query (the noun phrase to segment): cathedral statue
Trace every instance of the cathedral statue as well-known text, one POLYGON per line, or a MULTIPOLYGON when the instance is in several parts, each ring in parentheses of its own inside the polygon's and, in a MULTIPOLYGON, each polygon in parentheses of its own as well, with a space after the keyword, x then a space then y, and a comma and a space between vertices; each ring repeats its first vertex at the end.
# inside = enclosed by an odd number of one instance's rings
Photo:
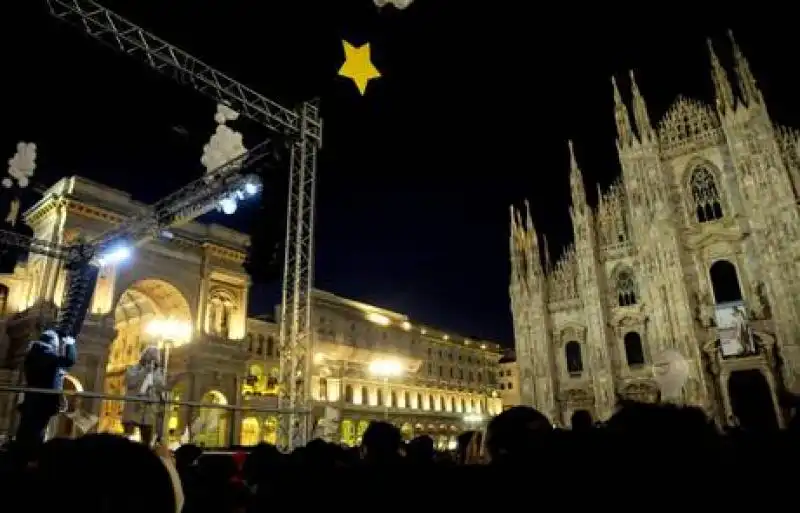
POLYGON ((716 327, 715 312, 715 305, 708 292, 704 292, 701 297, 699 306, 701 325, 705 328, 709 328, 716 327))
POLYGON ((753 334, 748 321, 746 312, 743 307, 737 307, 734 312, 735 326, 736 326, 737 336, 742 349, 745 354, 752 354, 756 352, 753 334))
POLYGON ((755 289, 755 296, 753 312, 753 319, 761 320, 772 319, 772 314, 771 307, 767 295, 765 286, 763 282, 757 282, 755 289))

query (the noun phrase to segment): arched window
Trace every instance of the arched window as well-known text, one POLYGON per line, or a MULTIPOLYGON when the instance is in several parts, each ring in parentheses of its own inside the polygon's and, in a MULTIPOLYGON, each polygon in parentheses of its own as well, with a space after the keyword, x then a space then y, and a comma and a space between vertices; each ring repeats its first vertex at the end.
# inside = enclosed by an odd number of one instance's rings
POLYGON ((247 347, 248 352, 252 353, 254 349, 254 339, 253 334, 249 333, 246 335, 247 341, 247 347))
POLYGON ((345 401, 350 404, 354 403, 353 402, 353 387, 350 385, 346 385, 345 388, 345 401))
POLYGON ((642 343, 640 335, 636 332, 629 332, 624 337, 624 346, 626 358, 629 367, 639 366, 644 364, 645 362, 642 343))
POLYGON ((404 394, 404 407, 407 408, 411 408, 411 398, 410 393, 406 391, 404 394))
POLYGON ((583 371, 583 366, 580 342, 575 341, 570 341, 565 346, 565 355, 568 373, 573 375, 576 374, 581 374, 583 371))
POLYGON ((0 316, 5 315, 7 308, 9 292, 9 289, 6 285, 0 284, 0 316))
POLYGON ((364 405, 369 405, 369 393, 367 387, 362 387, 361 394, 361 404, 364 405))
POLYGON ((729 302, 742 300, 742 295, 737 272, 735 266, 730 262, 726 260, 718 260, 711 265, 709 272, 714 295, 715 303, 718 304, 729 302))
POLYGON ((271 336, 267 338, 267 344, 266 355, 269 356, 274 356, 274 340, 271 336))
POLYGON ((320 378, 319 385, 319 394, 320 400, 325 401, 329 400, 328 399, 328 387, 327 380, 324 378, 320 378))
POLYGON ((259 334, 257 337, 257 354, 262 355, 264 350, 264 345, 265 339, 263 335, 259 334))
POLYGON ((704 167, 698 167, 692 172, 690 182, 692 200, 695 208, 695 212, 698 222, 703 223, 723 218, 722 202, 720 197, 719 188, 712 172, 708 169, 704 167))
POLYGON ((382 390, 378 389, 376 392, 376 404, 379 406, 384 406, 384 395, 382 390))
POLYGON ((465 412, 467 411, 466 400, 467 399, 462 398, 461 401, 461 412, 465 412))
POLYGON ((428 396, 429 401, 428 402, 429 410, 434 411, 435 409, 435 405, 434 398, 431 394, 430 396, 428 396))
POLYGON ((446 410, 446 406, 445 399, 444 397, 440 397, 439 405, 440 407, 440 411, 444 411, 446 410))
POLYGON ((451 397, 450 401, 451 411, 455 412, 456 410, 456 401, 455 397, 451 397))
POLYGON ((624 269, 618 273, 616 281, 616 288, 619 307, 629 306, 637 304, 637 286, 632 271, 629 269, 624 269))
POLYGON ((397 398, 396 392, 392 391, 390 394, 388 407, 396 408, 398 403, 397 398))
POLYGON ((422 410, 424 405, 423 398, 422 394, 417 394, 417 405, 416 403, 417 409, 422 410))

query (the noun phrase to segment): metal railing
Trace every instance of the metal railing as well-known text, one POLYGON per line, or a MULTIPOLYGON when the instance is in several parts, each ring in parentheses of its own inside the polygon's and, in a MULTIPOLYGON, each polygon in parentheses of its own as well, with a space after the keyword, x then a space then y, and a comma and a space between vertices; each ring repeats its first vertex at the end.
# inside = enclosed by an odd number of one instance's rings
POLYGON ((48 432, 51 437, 73 437, 92 432, 107 432, 122 433, 126 418, 143 419, 130 424, 149 426, 155 437, 170 441, 176 441, 186 436, 193 442, 212 447, 239 445, 253 445, 262 441, 274 443, 278 432, 273 429, 281 415, 311 415, 311 408, 290 409, 240 401, 236 404, 228 404, 222 401, 216 402, 176 400, 169 397, 157 398, 119 395, 87 391, 43 389, 9 385, 0 385, 0 436, 10 437, 15 431, 19 416, 17 407, 23 394, 57 395, 62 397, 62 408, 52 421, 48 432))

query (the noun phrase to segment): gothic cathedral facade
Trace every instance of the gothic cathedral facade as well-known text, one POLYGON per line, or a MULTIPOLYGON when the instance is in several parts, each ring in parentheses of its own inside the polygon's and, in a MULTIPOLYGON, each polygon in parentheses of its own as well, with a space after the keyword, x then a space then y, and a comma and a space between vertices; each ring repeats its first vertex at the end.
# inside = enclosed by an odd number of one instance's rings
POLYGON ((651 124, 646 104, 631 73, 631 107, 630 112, 614 82, 615 111, 622 176, 609 190, 600 193, 597 208, 588 206, 581 172, 570 143, 571 167, 570 176, 574 241, 555 265, 542 264, 539 240, 529 213, 511 208, 511 295, 522 403, 536 407, 556 423, 568 425, 574 412, 585 409, 598 421, 610 417, 620 397, 656 399, 669 378, 680 380, 671 401, 700 407, 720 424, 754 422, 766 415, 775 428, 785 423, 780 394, 800 391, 800 229, 797 212, 800 195, 800 132, 774 124, 747 62, 731 36, 735 68, 735 88, 709 42, 716 107, 679 96, 658 125, 651 124))

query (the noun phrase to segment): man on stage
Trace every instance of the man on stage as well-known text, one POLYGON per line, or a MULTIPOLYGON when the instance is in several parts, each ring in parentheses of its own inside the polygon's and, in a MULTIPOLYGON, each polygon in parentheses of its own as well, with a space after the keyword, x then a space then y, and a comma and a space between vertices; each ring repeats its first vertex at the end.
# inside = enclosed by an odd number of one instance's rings
MULTIPOLYGON (((61 337, 53 330, 45 330, 39 340, 31 341, 24 363, 24 373, 27 387, 59 391, 63 390, 63 380, 67 370, 73 366, 77 357, 74 338, 67 336, 61 337)), ((58 413, 62 396, 57 393, 44 393, 26 392, 19 408, 21 416, 15 440, 21 445, 36 445, 44 442, 47 428, 51 418, 58 413)))

